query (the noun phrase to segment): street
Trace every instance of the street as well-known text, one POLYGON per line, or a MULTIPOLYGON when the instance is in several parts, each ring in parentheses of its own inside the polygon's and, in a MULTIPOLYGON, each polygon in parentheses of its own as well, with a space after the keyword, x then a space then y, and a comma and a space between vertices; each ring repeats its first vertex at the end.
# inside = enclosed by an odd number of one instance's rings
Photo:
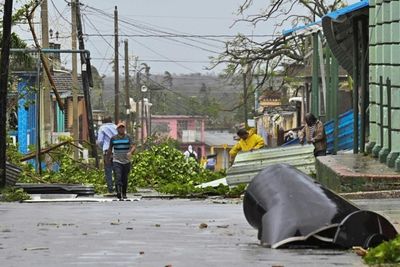
MULTIPOLYGON (((243 215, 241 201, 237 200, 198 200, 176 199, 172 200, 152 199, 144 199, 130 202, 76 203, 0 203, 1 218, 0 231, 0 261, 3 266, 140 266, 148 267, 159 266, 311 266, 363 266, 361 258, 350 251, 330 250, 273 250, 258 245, 257 232, 248 224, 243 215)), ((363 208, 370 207, 378 211, 385 210, 392 222, 399 219, 398 200, 357 200, 356 204, 363 208)))

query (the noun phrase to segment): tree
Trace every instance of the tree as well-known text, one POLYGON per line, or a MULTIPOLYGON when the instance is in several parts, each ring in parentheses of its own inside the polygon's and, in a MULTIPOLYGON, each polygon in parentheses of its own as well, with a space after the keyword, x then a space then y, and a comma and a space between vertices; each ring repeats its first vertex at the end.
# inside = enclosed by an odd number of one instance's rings
POLYGON ((104 109, 103 96, 103 91, 104 85, 103 78, 99 73, 97 69, 93 66, 92 66, 93 86, 92 90, 91 91, 91 101, 93 104, 93 109, 104 109))
POLYGON ((6 0, 4 7, 4 11, 2 25, 3 25, 2 30, 2 41, 0 61, 0 92, 2 96, 0 112, 0 136, 2 137, 2 141, 0 143, 0 187, 4 187, 6 184, 6 119, 6 113, 7 99, 8 89, 7 91, 8 83, 9 57, 11 38, 12 7, 13 1, 11 0, 6 0))
POLYGON ((255 27, 262 23, 274 26, 274 33, 277 33, 277 37, 269 40, 259 42, 240 34, 232 40, 225 43, 225 51, 218 57, 213 59, 215 64, 228 63, 226 70, 226 75, 232 75, 242 73, 245 65, 252 65, 252 72, 257 71, 256 75, 263 77, 255 88, 262 87, 272 72, 276 71, 280 67, 282 62, 304 62, 311 48, 309 38, 288 37, 278 34, 282 27, 289 24, 293 27, 310 23, 328 13, 347 5, 346 1, 340 0, 272 0, 259 14, 253 15, 248 15, 247 13, 256 0, 245 0, 236 12, 243 17, 235 21, 234 24, 243 22, 252 24, 255 27), (300 7, 303 11, 303 14, 299 14, 300 7))

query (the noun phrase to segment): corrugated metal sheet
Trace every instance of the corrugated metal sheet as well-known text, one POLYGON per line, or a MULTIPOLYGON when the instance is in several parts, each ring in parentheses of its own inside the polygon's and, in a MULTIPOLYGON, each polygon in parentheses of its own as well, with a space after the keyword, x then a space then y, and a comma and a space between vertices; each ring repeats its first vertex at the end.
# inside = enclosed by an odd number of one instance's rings
MULTIPOLYGON (((338 144, 338 150, 348 150, 353 149, 353 142, 354 124, 353 126, 354 119, 353 110, 349 110, 339 116, 339 130, 338 135, 339 139, 338 144)), ((327 137, 327 153, 333 153, 334 138, 333 133, 334 135, 334 120, 330 120, 325 123, 325 129, 327 137)))
POLYGON ((369 9, 368 8, 368 1, 362 1, 349 6, 332 12, 325 15, 322 19, 322 26, 325 37, 333 54, 336 58, 341 66, 351 74, 353 71, 353 45, 354 41, 353 36, 353 18, 356 17, 368 16, 369 9))
POLYGON ((321 25, 321 20, 319 20, 314 22, 313 22, 306 25, 297 26, 297 27, 287 30, 283 30, 282 35, 286 36, 293 35, 293 36, 298 35, 303 35, 305 36, 313 33, 318 31, 322 28, 321 25))
POLYGON ((340 16, 348 14, 355 11, 369 6, 369 1, 367 0, 361 0, 361 1, 348 6, 334 11, 327 14, 323 17, 329 17, 335 20, 339 18, 340 16))
POLYGON ((19 177, 22 170, 21 168, 15 165, 8 162, 6 162, 6 185, 9 186, 14 186, 19 177))
MULTIPOLYGON (((349 150, 353 149, 353 136, 354 128, 353 123, 354 119, 353 110, 349 110, 339 116, 339 131, 338 138, 339 136, 338 146, 338 150, 349 150)), ((334 138, 333 134, 334 128, 334 121, 330 120, 324 124, 327 137, 327 153, 329 154, 333 152, 334 138)), ((299 138, 290 141, 282 145, 283 147, 295 145, 299 145, 299 138)))
POLYGON ((236 157, 233 165, 228 170, 226 180, 229 186, 243 183, 249 183, 256 174, 269 165, 279 163, 286 163, 291 165, 303 172, 309 175, 315 173, 315 158, 313 155, 314 145, 293 145, 293 146, 273 148, 271 149, 262 149, 251 152, 239 153, 236 157))
MULTIPOLYGON (((361 0, 361 1, 335 11, 329 13, 323 16, 323 19, 327 17, 331 19, 336 20, 341 16, 346 15, 350 13, 369 6, 369 1, 367 0, 361 0)), ((303 33, 307 31, 310 33, 314 32, 315 30, 319 30, 321 27, 321 20, 317 20, 317 21, 304 25, 297 26, 291 29, 285 30, 283 30, 282 35, 286 36, 291 35, 300 35, 305 34, 303 33)))
POLYGON ((291 29, 282 31, 283 36, 309 35, 320 30, 322 25, 324 34, 333 53, 338 60, 341 66, 351 73, 353 72, 352 51, 353 38, 352 35, 352 21, 350 18, 353 16, 368 15, 369 0, 363 0, 338 10, 336 10, 323 16, 322 19, 305 25, 297 26, 291 29))

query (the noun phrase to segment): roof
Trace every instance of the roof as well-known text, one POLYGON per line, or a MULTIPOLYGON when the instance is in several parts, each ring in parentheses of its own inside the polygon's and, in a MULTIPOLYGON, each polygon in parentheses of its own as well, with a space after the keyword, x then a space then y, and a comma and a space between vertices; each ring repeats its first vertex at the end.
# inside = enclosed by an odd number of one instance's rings
MULTIPOLYGON (((353 18, 358 17, 362 17, 367 18, 369 13, 368 6, 369 6, 368 1, 362 1, 325 15, 322 19, 322 24, 324 35, 334 56, 335 56, 339 64, 351 74, 353 71, 353 49, 354 44, 353 23, 353 18)), ((358 38, 362 38, 360 35, 358 38)))
POLYGON ((345 15, 352 12, 360 9, 369 6, 369 2, 365 0, 361 0, 361 1, 356 3, 332 12, 325 15, 324 17, 329 17, 336 20, 338 18, 343 15, 345 15))
POLYGON ((311 24, 297 26, 293 28, 288 30, 285 30, 281 33, 285 36, 294 35, 307 35, 317 31, 321 30, 321 20, 315 22, 309 23, 311 24))
POLYGON ((368 0, 363 0, 361 1, 340 9, 329 13, 325 15, 318 21, 306 25, 294 27, 293 29, 285 30, 282 32, 283 36, 295 35, 307 35, 321 30, 322 27, 325 36, 334 56, 336 57, 340 65, 350 73, 353 72, 353 38, 352 19, 351 18, 362 15, 368 15, 368 8, 369 4, 368 0))
POLYGON ((312 33, 321 30, 321 28, 322 20, 326 17, 328 17, 335 20, 341 16, 347 14, 365 7, 366 7, 370 6, 367 0, 361 0, 361 1, 343 8, 334 11, 327 14, 322 17, 322 19, 308 24, 304 25, 297 26, 291 29, 285 30, 283 30, 282 35, 286 36, 293 35, 305 35, 308 33, 312 33))
POLYGON ((206 117, 205 116, 191 115, 152 115, 152 120, 158 119, 162 120, 163 119, 180 119, 184 120, 184 119, 188 120, 193 119, 206 119, 206 117))
POLYGON ((262 91, 261 96, 260 94, 259 99, 276 99, 281 100, 282 93, 280 92, 282 91, 272 90, 267 89, 267 90, 262 91))
POLYGON ((231 133, 223 132, 205 132, 205 144, 208 146, 216 146, 227 145, 228 147, 232 146, 236 144, 236 142, 234 139, 235 134, 231 133))
MULTIPOLYGON (((67 92, 71 92, 72 86, 72 74, 68 72, 54 72, 53 79, 57 88, 58 92, 63 93, 67 92)), ((83 94, 82 84, 82 80, 81 77, 78 77, 79 93, 82 94, 83 94)))

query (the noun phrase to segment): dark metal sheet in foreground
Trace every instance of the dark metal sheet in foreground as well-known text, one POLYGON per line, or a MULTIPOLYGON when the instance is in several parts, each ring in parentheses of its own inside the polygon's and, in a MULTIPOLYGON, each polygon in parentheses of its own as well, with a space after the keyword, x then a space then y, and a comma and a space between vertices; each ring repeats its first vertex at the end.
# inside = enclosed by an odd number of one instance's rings
POLYGON ((391 224, 380 215, 372 212, 365 211, 364 221, 359 220, 359 208, 321 185, 310 177, 288 164, 276 164, 267 167, 254 177, 246 191, 243 203, 245 217, 252 226, 259 230, 258 237, 263 244, 275 248, 293 246, 323 246, 350 247, 354 245, 364 246, 368 243, 367 239, 374 235, 378 234, 382 240, 393 238, 396 232, 391 224), (359 232, 353 230, 347 226, 343 226, 346 220, 350 222, 360 222, 360 226, 373 224, 378 226, 384 224, 385 231, 378 227, 361 227, 359 232))
POLYGON ((90 185, 72 184, 32 184, 18 183, 14 186, 17 188, 23 188, 24 191, 30 194, 76 194, 79 196, 83 196, 94 195, 94 187, 90 185))

